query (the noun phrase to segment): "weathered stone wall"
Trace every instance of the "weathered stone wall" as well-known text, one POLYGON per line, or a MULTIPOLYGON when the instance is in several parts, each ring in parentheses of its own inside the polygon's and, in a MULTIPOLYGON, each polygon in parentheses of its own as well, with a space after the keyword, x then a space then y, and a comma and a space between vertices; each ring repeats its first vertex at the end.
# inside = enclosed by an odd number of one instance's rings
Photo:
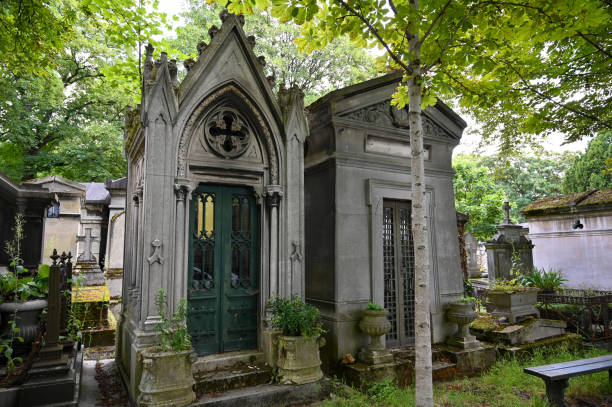
POLYGON ((612 210, 594 213, 558 215, 557 216, 528 218, 529 232, 529 237, 535 245, 533 252, 534 265, 536 268, 553 269, 562 272, 564 278, 568 280, 564 285, 569 288, 604 290, 612 290, 612 210), (573 225, 577 218, 581 221, 583 229, 573 229, 573 225))

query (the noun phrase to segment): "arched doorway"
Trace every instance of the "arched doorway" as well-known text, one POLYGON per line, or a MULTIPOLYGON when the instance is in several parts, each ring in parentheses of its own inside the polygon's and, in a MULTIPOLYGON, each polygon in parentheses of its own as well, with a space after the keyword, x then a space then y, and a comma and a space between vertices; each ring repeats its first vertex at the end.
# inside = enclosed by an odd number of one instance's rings
POLYGON ((189 309, 188 329, 192 337, 192 345, 198 354, 207 354, 247 349, 253 349, 257 347, 259 276, 258 208, 252 190, 242 187, 207 184, 200 184, 193 193, 190 208, 188 279, 187 297, 189 309))

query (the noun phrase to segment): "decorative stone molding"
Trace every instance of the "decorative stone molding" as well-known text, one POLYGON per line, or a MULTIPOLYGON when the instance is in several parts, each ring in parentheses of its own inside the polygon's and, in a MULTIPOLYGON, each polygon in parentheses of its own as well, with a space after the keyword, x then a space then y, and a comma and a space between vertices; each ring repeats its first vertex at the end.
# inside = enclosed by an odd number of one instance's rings
POLYGON ((208 118, 204 125, 204 137, 207 144, 213 151, 223 158, 234 159, 239 157, 244 154, 250 145, 253 133, 248 124, 236 110, 228 107, 222 107, 213 112, 208 118))
MULTIPOLYGON (((396 127, 401 128, 409 129, 408 112, 404 109, 398 109, 390 104, 391 100, 389 99, 381 102, 358 109, 342 116, 344 118, 362 122, 396 127)), ((453 138, 449 133, 425 115, 422 115, 422 125, 424 135, 430 137, 449 138, 453 138)))
POLYGON ((147 260, 148 261, 150 265, 156 262, 157 262, 161 265, 165 264, 164 263, 164 259, 161 255, 161 247, 162 245, 159 239, 154 239, 151 243, 151 244, 154 248, 154 252, 153 253, 147 260))
POLYGON ((177 172, 178 177, 185 177, 186 171, 186 162, 190 141, 194 134, 202 114, 221 98, 230 96, 231 95, 239 98, 246 108, 250 110, 255 118, 267 155, 269 165, 270 177, 272 184, 277 184, 279 179, 278 158, 275 148, 274 142, 268 126, 259 111, 245 95, 234 85, 229 85, 214 92, 198 105, 198 107, 191 115, 183 131, 179 142, 177 172))

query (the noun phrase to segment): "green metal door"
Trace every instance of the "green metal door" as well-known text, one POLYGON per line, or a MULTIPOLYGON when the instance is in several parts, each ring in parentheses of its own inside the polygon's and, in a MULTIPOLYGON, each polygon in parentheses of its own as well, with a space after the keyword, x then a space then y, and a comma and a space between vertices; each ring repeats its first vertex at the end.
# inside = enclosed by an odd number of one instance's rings
POLYGON ((195 190, 191 201, 190 218, 190 238, 188 272, 188 301, 189 309, 188 326, 194 348, 198 354, 207 354, 246 349, 253 349, 257 347, 258 297, 258 226, 257 207, 252 192, 245 188, 202 184, 195 190))

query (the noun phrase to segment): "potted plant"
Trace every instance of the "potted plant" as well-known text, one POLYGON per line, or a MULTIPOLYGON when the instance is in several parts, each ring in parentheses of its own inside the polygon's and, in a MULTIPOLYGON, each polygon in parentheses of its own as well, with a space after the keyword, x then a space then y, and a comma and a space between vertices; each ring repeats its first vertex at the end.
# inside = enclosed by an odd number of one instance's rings
POLYGON ((550 269, 548 272, 544 268, 538 269, 534 268, 531 272, 523 277, 522 281, 524 285, 538 288, 542 294, 554 294, 555 291, 560 288, 563 283, 567 281, 567 280, 563 278, 561 272, 550 269))
POLYGON ((487 301, 494 319, 505 318, 511 323, 515 323, 529 316, 534 316, 539 317, 539 313, 535 306, 537 300, 538 288, 525 286, 519 278, 508 280, 497 280, 492 289, 487 292, 487 301))
POLYGON ((169 314, 166 293, 161 289, 156 297, 156 304, 160 320, 155 329, 158 335, 159 345, 144 350, 141 355, 143 366, 143 370, 139 387, 138 406, 184 406, 192 403, 196 398, 193 388, 194 382, 191 367, 195 358, 187 329, 187 311, 185 298, 181 299, 177 311, 173 314, 169 314))
POLYGON ((387 334, 391 329, 391 324, 388 318, 388 310, 376 303, 370 302, 367 306, 359 323, 360 329, 371 338, 370 344, 365 348, 361 350, 358 356, 361 361, 370 364, 374 364, 387 363, 393 361, 391 353, 387 351, 381 341, 381 337, 387 334))
POLYGON ((297 295, 288 299, 279 297, 270 300, 268 304, 272 314, 272 325, 281 330, 281 334, 278 338, 278 362, 280 382, 286 384, 302 384, 320 380, 323 376, 320 366, 321 362, 318 349, 326 343, 321 336, 324 332, 320 320, 320 312, 316 307, 304 303, 297 295))
POLYGON ((457 301, 452 302, 447 305, 447 319, 458 324, 458 332, 447 341, 450 345, 459 347, 463 349, 473 349, 481 346, 480 342, 469 332, 469 324, 476 319, 477 315, 474 308, 477 302, 476 298, 469 296, 463 296, 457 301))
POLYGON ((27 349, 35 337, 38 327, 38 317, 40 313, 47 305, 46 297, 48 289, 48 282, 50 267, 46 265, 41 265, 33 278, 30 274, 29 270, 23 267, 23 261, 21 257, 21 243, 24 238, 23 230, 24 224, 22 213, 17 213, 15 217, 15 224, 13 228, 13 238, 5 243, 5 251, 10 261, 11 270, 4 274, 0 274, 0 334, 9 337, 15 328, 19 334, 18 337, 23 347, 27 349))

